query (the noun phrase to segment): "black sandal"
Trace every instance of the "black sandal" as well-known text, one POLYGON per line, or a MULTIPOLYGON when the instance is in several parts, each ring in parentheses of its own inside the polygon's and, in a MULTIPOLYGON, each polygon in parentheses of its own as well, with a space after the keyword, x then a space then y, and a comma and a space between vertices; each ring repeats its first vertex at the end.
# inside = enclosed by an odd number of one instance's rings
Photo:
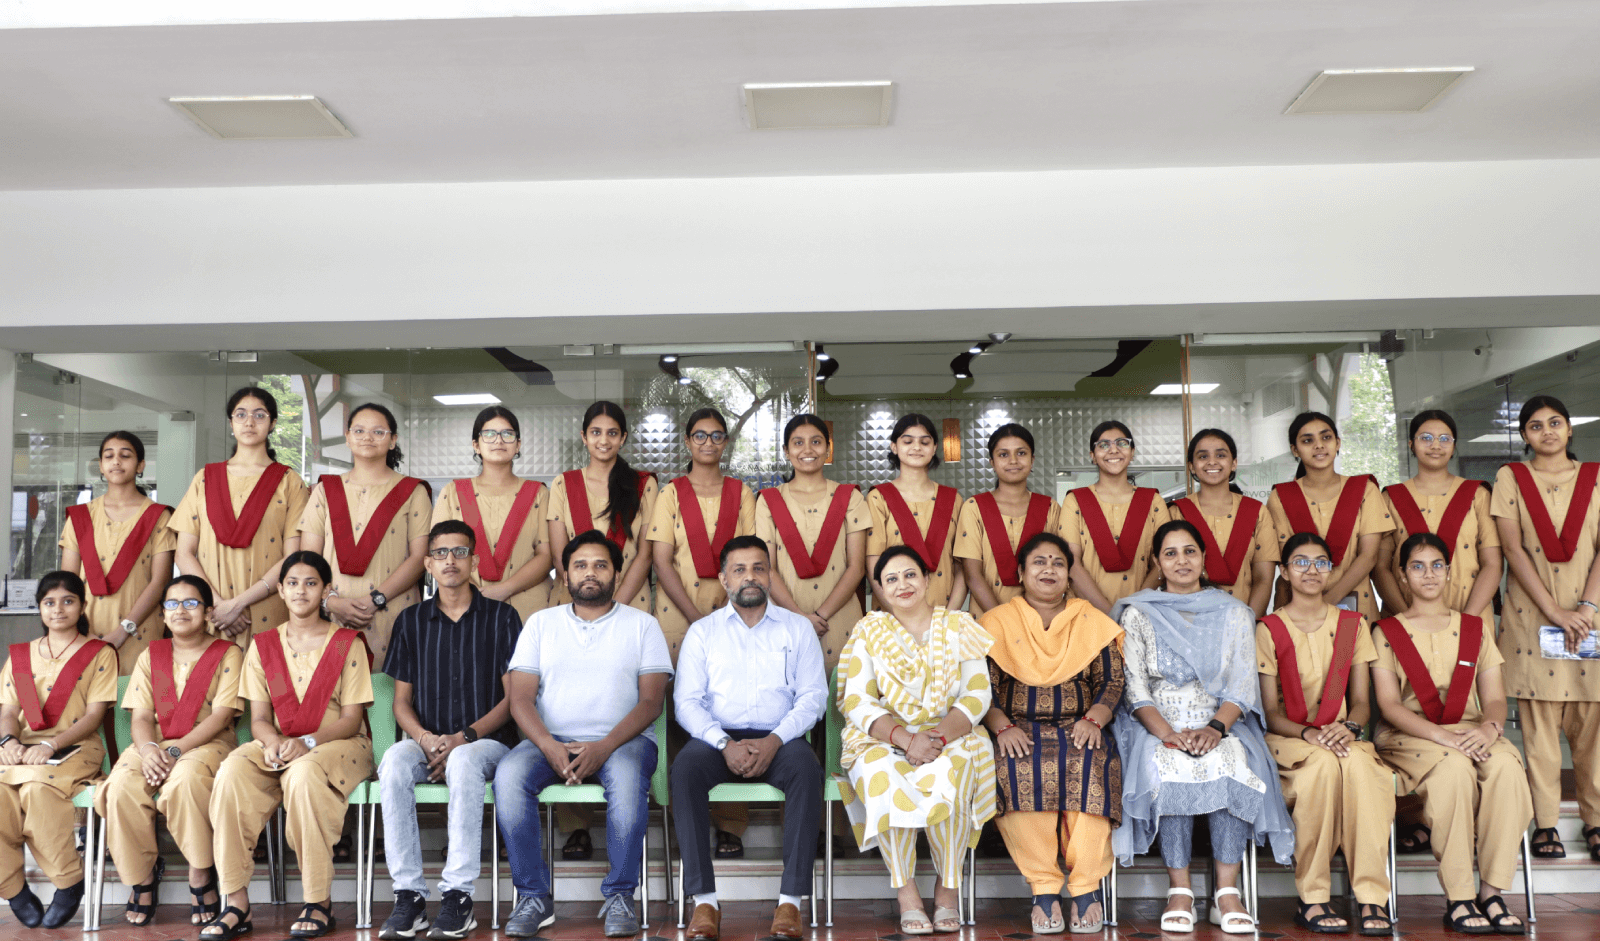
POLYGON ((1359 905, 1360 918, 1359 933, 1364 936, 1378 937, 1383 936, 1389 936, 1393 934, 1393 920, 1389 913, 1387 904, 1379 905, 1368 903, 1363 903, 1359 905), (1366 923, 1372 920, 1382 920, 1385 924, 1380 928, 1369 928, 1366 923), (1369 909, 1373 910, 1370 914, 1369 909))
POLYGON ((1486 924, 1479 926, 1469 926, 1464 923, 1472 918, 1479 918, 1488 921, 1488 917, 1478 907, 1474 900, 1469 899, 1461 901, 1447 901, 1447 909, 1443 917, 1444 926, 1457 932, 1470 935, 1494 934, 1496 930, 1492 924, 1486 924), (1466 910, 1465 914, 1454 917, 1450 914, 1464 907, 1466 910))
POLYGON ((1566 852, 1556 828, 1551 827, 1535 829, 1531 837, 1531 850, 1534 857, 1542 859, 1566 859, 1566 852), (1542 843, 1540 840, 1547 837, 1542 843))
POLYGON ((577 829, 570 834, 562 849, 562 859, 568 861, 585 861, 591 859, 593 855, 593 848, 592 839, 586 829, 577 829))
POLYGON ((1477 905, 1488 919, 1496 932, 1505 935, 1523 935, 1527 932, 1525 923, 1511 912, 1502 896, 1498 894, 1478 900, 1477 905), (1495 905, 1500 909, 1498 915, 1493 912, 1495 905))
POLYGON ((1592 860, 1600 863, 1600 842, 1588 842, 1600 837, 1600 827, 1590 827, 1583 830, 1582 834, 1587 844, 1587 849, 1592 860))
POLYGON ((209 924, 201 927, 200 937, 202 941, 229 941, 253 931, 253 923, 250 912, 241 910, 230 904, 209 924), (238 916, 238 921, 231 925, 224 922, 230 914, 238 916), (220 929, 219 933, 207 933, 208 929, 220 929))
POLYGON ((336 929, 337 921, 331 911, 331 898, 328 902, 320 904, 306 902, 292 924, 308 922, 319 926, 314 929, 291 928, 289 936, 293 938, 312 939, 321 937, 336 929), (317 914, 326 915, 328 921, 324 922, 313 916, 317 914))
POLYGON ((136 922, 126 922, 129 926, 138 927, 148 926, 152 923, 154 911, 157 903, 157 890, 165 871, 165 859, 158 856, 147 883, 129 886, 130 895, 126 906, 126 914, 142 916, 143 920, 136 922), (136 903, 134 899, 149 895, 149 902, 145 904, 136 903))
POLYGON ((1307 903, 1300 901, 1293 921, 1296 925, 1317 934, 1344 934, 1350 932, 1350 925, 1339 915, 1333 911, 1328 903, 1307 903), (1325 910, 1314 916, 1308 915, 1311 910, 1319 907, 1325 910), (1331 924, 1327 921, 1345 921, 1345 924, 1331 924))
POLYGON ((739 859, 744 857, 745 850, 741 838, 733 833, 718 829, 717 834, 717 842, 715 854, 716 859, 739 859))
POLYGON ((353 846, 348 835, 342 837, 332 846, 332 861, 336 864, 353 862, 353 846))
POLYGON ((1397 853, 1408 854, 1427 852, 1431 852, 1431 829, 1420 823, 1415 823, 1402 834, 1397 834, 1396 847, 1397 853))
POLYGON ((217 870, 213 867, 208 870, 208 881, 203 887, 188 886, 192 898, 191 909, 191 924, 197 927, 202 927, 215 921, 218 917, 222 899, 219 889, 217 870), (216 894, 216 900, 208 903, 204 900, 207 894, 216 894), (203 918, 200 922, 193 921, 196 916, 203 918))

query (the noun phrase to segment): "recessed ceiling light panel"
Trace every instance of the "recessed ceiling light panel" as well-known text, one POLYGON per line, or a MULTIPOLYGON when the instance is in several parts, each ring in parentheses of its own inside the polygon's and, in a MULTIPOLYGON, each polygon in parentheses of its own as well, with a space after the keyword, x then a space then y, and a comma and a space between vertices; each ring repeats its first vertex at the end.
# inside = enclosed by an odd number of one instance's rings
POLYGON ((1285 114, 1386 114, 1419 113, 1427 110, 1466 75, 1473 71, 1473 67, 1442 67, 1444 68, 1348 69, 1326 70, 1317 75, 1288 108, 1285 114))
POLYGON ((493 394, 484 393, 476 394, 441 394, 433 396, 437 403, 448 406, 495 405, 500 404, 501 400, 493 394))
POLYGON ((747 119, 751 129, 849 128, 886 126, 889 122, 893 96, 893 81, 867 81, 862 82, 804 83, 752 83, 742 86, 747 119))
MULTIPOLYGON (((1182 395, 1185 387, 1180 383, 1165 383, 1159 385, 1151 391, 1150 395, 1182 395)), ((1189 388, 1190 394, 1204 394, 1212 392, 1219 387, 1219 383, 1190 383, 1189 388)))
POLYGON ((231 140, 282 140, 349 138, 354 136, 314 95, 290 96, 184 97, 167 99, 174 106, 215 138, 231 140))

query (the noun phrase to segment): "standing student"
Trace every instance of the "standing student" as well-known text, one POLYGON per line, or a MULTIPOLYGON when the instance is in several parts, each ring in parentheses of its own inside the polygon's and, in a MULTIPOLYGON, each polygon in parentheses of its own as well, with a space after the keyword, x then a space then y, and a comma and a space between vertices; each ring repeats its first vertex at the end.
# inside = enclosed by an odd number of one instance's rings
POLYGON ((1453 476, 1447 468, 1459 437, 1453 417, 1441 410, 1426 410, 1412 417, 1409 427, 1410 447, 1417 461, 1418 473, 1407 481, 1384 488, 1384 498, 1396 528, 1383 539, 1373 578, 1386 611, 1395 612, 1407 609, 1412 600, 1396 549, 1410 536, 1433 531, 1445 541, 1451 574, 1446 587, 1445 603, 1452 609, 1491 618, 1491 604, 1503 573, 1499 531, 1492 517, 1489 491, 1478 481, 1453 476))
POLYGON ((1154 531, 1170 519, 1170 512, 1155 488, 1135 487, 1127 475, 1135 454, 1136 444, 1130 429, 1120 421, 1112 420, 1099 423, 1089 437, 1090 456, 1099 471, 1096 483, 1070 491, 1064 500, 1057 530, 1074 554, 1075 563, 1070 570, 1074 592, 1107 614, 1118 601, 1156 583, 1158 572, 1151 550, 1154 531))
POLYGON ((0 674, 0 892, 24 927, 59 928, 78 911, 84 892, 83 865, 75 846, 73 797, 100 774, 106 749, 97 733, 117 693, 117 657, 111 646, 88 636, 85 584, 74 572, 56 571, 44 575, 35 592, 45 633, 35 641, 13 644, 0 674), (56 891, 47 911, 27 885, 22 848, 25 842, 56 891))
POLYGON ((866 541, 873 522, 867 504, 856 486, 830 481, 823 474, 831 445, 831 435, 825 422, 814 414, 800 414, 789 420, 784 431, 784 451, 795 471, 792 480, 759 493, 755 513, 755 534, 767 542, 772 560, 771 597, 775 603, 806 618, 821 641, 826 671, 831 672, 850 633, 863 614, 856 593, 864 576, 866 541))
POLYGON ((102 639, 119 651, 119 672, 127 674, 159 628, 158 598, 172 569, 176 537, 168 527, 173 508, 154 503, 136 483, 145 465, 145 446, 132 432, 116 431, 104 436, 99 449, 99 471, 107 483, 107 492, 84 505, 69 506, 60 542, 61 569, 78 573, 88 587, 87 612, 91 636, 102 639))
POLYGON ((1239 492, 1234 482, 1239 452, 1231 434, 1219 429, 1202 429, 1189 440, 1186 458, 1189 472, 1199 485, 1199 493, 1192 497, 1185 496, 1172 503, 1172 519, 1185 519, 1201 533, 1205 543, 1208 581, 1250 605, 1258 618, 1265 616, 1270 601, 1280 544, 1270 515, 1262 503, 1239 492))
POLYGON ((432 512, 423 481, 396 472, 403 457, 399 447, 397 422, 388 408, 369 402, 350 411, 345 438, 355 463, 351 471, 341 475, 323 475, 314 489, 299 524, 303 549, 324 555, 335 571, 327 606, 330 617, 338 625, 362 630, 374 657, 374 670, 382 668, 394 619, 400 610, 417 602, 432 512))
POLYGON ((227 461, 208 464, 195 476, 172 516, 170 526, 177 534, 176 563, 181 573, 203 577, 212 587, 217 602, 209 619, 213 630, 245 647, 252 634, 271 629, 284 621, 288 615, 277 589, 281 560, 301 547, 298 527, 309 493, 300 476, 278 461, 268 443, 279 412, 275 398, 263 388, 247 387, 232 393, 225 407, 236 448, 227 461))
POLYGON ((1060 505, 1047 495, 1030 492, 1027 483, 1034 465, 1035 444, 1031 432, 1020 424, 1008 423, 994 430, 988 441, 988 453, 996 478, 996 488, 967 499, 960 509, 953 555, 962 565, 965 583, 972 596, 971 613, 975 618, 1023 594, 1017 548, 1040 533, 1055 533, 1059 527, 1060 505))
POLYGON ((1383 536, 1395 527, 1377 484, 1368 476, 1343 476, 1333 469, 1341 444, 1334 420, 1321 412, 1302 412, 1291 423, 1288 430, 1289 448, 1301 464, 1295 480, 1276 485, 1266 504, 1281 544, 1296 533, 1313 532, 1325 539, 1334 567, 1323 593, 1328 603, 1358 611, 1370 621, 1376 621, 1378 612, 1371 579, 1383 536))
MULTIPOLYGON (((934 420, 916 412, 900 417, 891 431, 888 453, 889 464, 897 471, 894 480, 875 486, 866 500, 872 516, 872 529, 867 545, 866 570, 875 571, 879 557, 893 546, 906 545, 918 554, 927 570, 926 591, 929 605, 955 611, 964 608, 967 594, 965 574, 953 557, 960 497, 956 488, 938 484, 928 475, 940 465, 940 439, 934 420)), ((888 603, 873 583, 877 607, 884 608, 888 603)))
POLYGON ((522 480, 513 473, 513 462, 521 453, 520 425, 513 412, 497 404, 481 410, 474 422, 471 439, 475 458, 483 467, 478 477, 458 479, 443 490, 433 511, 433 525, 448 520, 462 520, 475 532, 476 553, 472 579, 487 599, 511 603, 523 620, 549 603, 551 556, 545 521, 548 488, 537 481, 522 480))
POLYGON ((121 706, 132 713, 132 747, 123 752, 104 786, 96 794, 96 810, 106 818, 107 845, 121 881, 130 891, 125 921, 136 926, 151 924, 165 864, 157 848, 156 817, 159 813, 188 864, 192 925, 204 925, 218 914, 220 899, 214 866, 214 832, 209 809, 216 771, 237 743, 234 724, 241 708, 240 687, 244 655, 234 643, 208 634, 207 621, 214 597, 209 585, 196 575, 179 575, 166 586, 162 609, 170 639, 154 640, 137 661, 121 706))
POLYGON ((1600 503, 1600 464, 1578 462, 1568 449, 1573 432, 1566 407, 1552 396, 1536 395, 1523 405, 1517 424, 1532 459, 1506 465, 1497 474, 1491 509, 1511 571, 1507 602, 1501 616, 1500 646, 1512 651, 1504 666, 1506 694, 1517 698, 1535 817, 1532 852, 1540 858, 1564 858, 1565 852, 1556 832, 1561 791, 1561 735, 1565 733, 1571 750, 1580 813, 1590 856, 1600 861, 1600 676, 1592 661, 1546 658, 1542 653, 1540 631, 1546 625, 1560 629, 1569 652, 1590 636, 1600 597, 1600 503))

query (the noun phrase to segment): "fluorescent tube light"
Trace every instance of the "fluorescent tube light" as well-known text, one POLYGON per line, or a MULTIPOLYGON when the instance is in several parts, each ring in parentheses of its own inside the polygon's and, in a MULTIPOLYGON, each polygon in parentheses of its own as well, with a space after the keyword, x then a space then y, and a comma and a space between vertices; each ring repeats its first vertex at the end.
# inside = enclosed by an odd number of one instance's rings
POLYGON ((1570 424, 1574 426, 1593 422, 1600 421, 1600 416, 1577 416, 1570 419, 1570 424))
MULTIPOLYGON (((1165 383, 1159 385, 1151 391, 1150 395, 1181 395, 1184 389, 1182 383, 1165 383)), ((1219 388, 1220 383, 1190 383, 1189 388, 1191 394, 1204 394, 1209 393, 1219 388)))
POLYGON ((1194 338, 1195 345, 1224 346, 1326 344, 1368 343, 1377 344, 1382 340, 1379 332, 1303 332, 1299 333, 1259 333, 1255 334, 1223 333, 1197 334, 1194 338))
POLYGON ((450 406, 482 405, 493 405, 500 404, 501 400, 492 394, 486 393, 478 393, 474 394, 446 394, 433 396, 436 402, 443 405, 450 406))
POLYGON ((618 353, 625 356, 700 355, 753 353, 785 353, 802 351, 805 343, 794 341, 757 341, 751 342, 652 344, 623 344, 618 347, 618 353))

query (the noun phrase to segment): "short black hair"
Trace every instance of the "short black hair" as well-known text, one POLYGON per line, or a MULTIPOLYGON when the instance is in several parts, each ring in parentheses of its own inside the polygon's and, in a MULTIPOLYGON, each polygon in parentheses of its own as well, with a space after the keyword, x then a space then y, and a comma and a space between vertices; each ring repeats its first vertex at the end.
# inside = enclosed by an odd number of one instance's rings
POLYGON ((770 563, 770 552, 765 541, 756 535, 740 535, 729 539, 722 547, 719 558, 719 570, 725 570, 729 556, 734 552, 747 549, 760 549, 768 558, 770 563))
POLYGON ((570 565, 570 560, 577 549, 589 545, 601 545, 606 547, 613 569, 620 571, 623 564, 623 550, 597 529, 591 529, 575 536, 567 542, 562 552, 562 569, 566 570, 570 565))
POLYGON ((428 546, 431 548, 435 540, 444 535, 462 535, 467 537, 469 547, 476 549, 476 534, 472 527, 468 526, 463 520, 447 519, 433 525, 428 535, 428 546))

